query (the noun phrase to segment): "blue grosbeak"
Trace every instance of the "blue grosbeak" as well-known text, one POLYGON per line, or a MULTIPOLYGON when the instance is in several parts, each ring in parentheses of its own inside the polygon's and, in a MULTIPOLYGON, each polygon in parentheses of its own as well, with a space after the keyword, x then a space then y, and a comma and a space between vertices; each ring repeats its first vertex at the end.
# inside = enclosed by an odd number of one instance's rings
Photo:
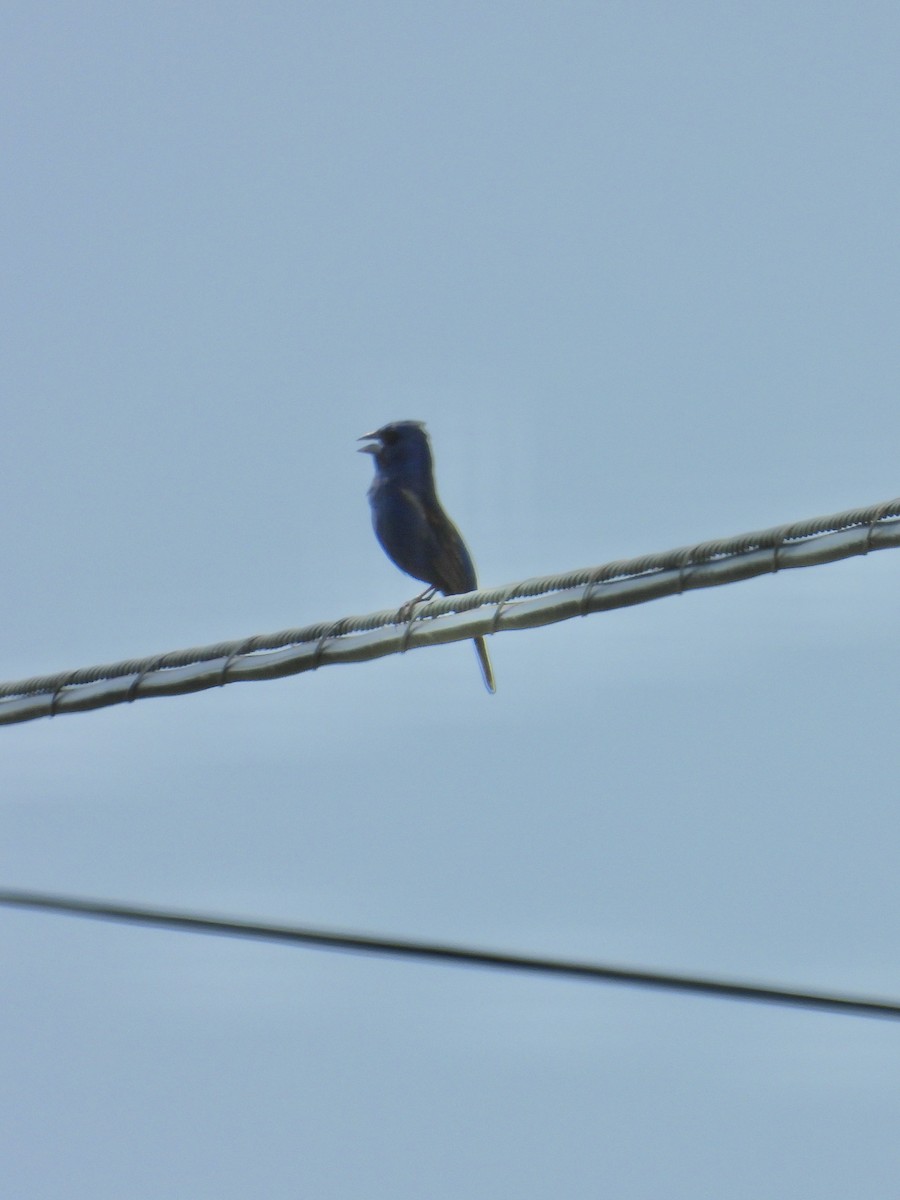
MULTIPOLYGON (((375 477, 368 493, 376 536, 390 559, 404 572, 429 584, 429 588, 410 604, 429 598, 437 591, 448 597, 477 589, 476 573, 471 557, 456 527, 443 510, 436 492, 430 443, 423 424, 415 421, 402 421, 388 424, 358 440, 369 442, 360 451, 373 454, 375 477)), ((484 639, 478 636, 474 641, 486 687, 492 694, 495 690, 493 671, 484 639)))

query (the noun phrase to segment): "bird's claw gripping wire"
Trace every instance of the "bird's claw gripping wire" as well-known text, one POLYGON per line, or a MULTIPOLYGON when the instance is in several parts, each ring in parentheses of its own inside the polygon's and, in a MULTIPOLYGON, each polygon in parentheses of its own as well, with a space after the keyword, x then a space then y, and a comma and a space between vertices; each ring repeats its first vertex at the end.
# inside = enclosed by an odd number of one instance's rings
POLYGON ((432 599, 437 593, 437 587, 429 587, 419 595, 404 603, 398 611, 399 623, 409 622, 412 618, 415 607, 432 599))

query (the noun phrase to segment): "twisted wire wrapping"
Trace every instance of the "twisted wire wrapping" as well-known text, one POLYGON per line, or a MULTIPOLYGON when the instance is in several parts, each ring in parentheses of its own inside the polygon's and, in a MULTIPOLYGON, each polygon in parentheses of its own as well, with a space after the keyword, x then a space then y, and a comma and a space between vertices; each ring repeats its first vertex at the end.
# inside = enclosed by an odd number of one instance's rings
POLYGON ((576 588, 586 588, 579 607, 580 615, 587 615, 592 594, 597 585, 673 570, 679 571, 679 590, 683 590, 687 568, 770 549, 776 551, 773 569, 779 569, 777 553, 785 545, 867 525, 866 552, 872 548, 872 534, 879 523, 900 516, 900 497, 889 501, 731 537, 533 579, 458 596, 437 598, 422 605, 411 620, 400 617, 404 610, 393 609, 197 647, 108 664, 92 666, 0 684, 0 699, 47 695, 51 697, 45 716, 56 712, 63 689, 136 676, 126 699, 136 699, 141 683, 152 674, 224 659, 219 682, 224 685, 230 667, 238 660, 258 653, 317 643, 314 666, 321 664, 325 643, 349 634, 361 634, 397 625, 407 626, 401 650, 417 641, 411 636, 413 624, 450 613, 464 613, 483 606, 499 606, 489 632, 497 632, 501 612, 514 602, 576 588))

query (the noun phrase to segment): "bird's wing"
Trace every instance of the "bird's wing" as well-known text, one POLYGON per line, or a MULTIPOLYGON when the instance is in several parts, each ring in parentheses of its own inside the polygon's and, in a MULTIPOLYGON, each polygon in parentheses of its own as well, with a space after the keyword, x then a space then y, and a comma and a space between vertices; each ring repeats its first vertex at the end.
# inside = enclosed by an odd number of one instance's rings
POLYGON ((476 576, 471 557, 456 527, 437 502, 430 499, 423 500, 409 491, 408 496, 409 502, 417 505, 428 533, 430 564, 433 572, 429 582, 447 596, 472 591, 477 585, 476 576))

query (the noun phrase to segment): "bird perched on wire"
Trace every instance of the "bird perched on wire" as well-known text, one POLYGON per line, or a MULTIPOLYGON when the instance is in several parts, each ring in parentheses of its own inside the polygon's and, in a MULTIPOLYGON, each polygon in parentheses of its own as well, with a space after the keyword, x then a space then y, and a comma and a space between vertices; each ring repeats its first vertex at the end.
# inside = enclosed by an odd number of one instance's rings
MULTIPOLYGON (((415 421, 401 421, 388 424, 358 440, 368 442, 359 451, 372 454, 375 465, 375 477, 368 493, 376 536, 389 558, 404 572, 428 584, 429 588, 409 605, 431 598, 437 591, 448 597, 477 589, 476 572, 470 555, 456 527, 442 508, 436 492, 430 443, 423 424, 415 421)), ((494 675, 484 638, 478 637, 474 641, 486 687, 492 694, 495 690, 494 675)))

